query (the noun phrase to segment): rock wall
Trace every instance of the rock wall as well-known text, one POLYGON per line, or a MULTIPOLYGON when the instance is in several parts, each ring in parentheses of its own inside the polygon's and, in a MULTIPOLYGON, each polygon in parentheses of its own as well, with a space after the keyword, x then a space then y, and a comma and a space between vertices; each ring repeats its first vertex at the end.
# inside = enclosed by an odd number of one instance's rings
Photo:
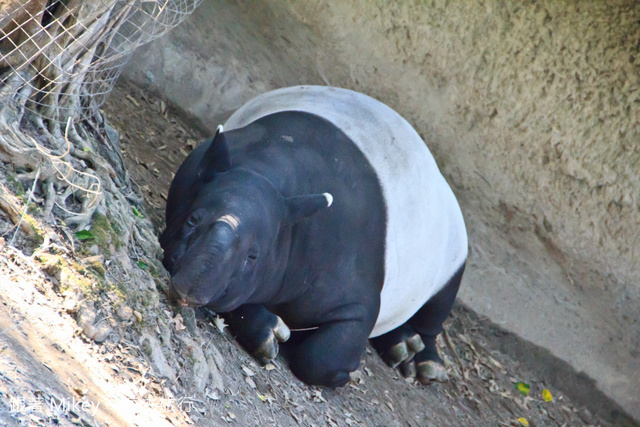
POLYGON ((598 385, 639 419, 635 391, 640 380, 640 122, 640 3, 631 1, 604 2, 554 1, 366 1, 253 1, 231 2, 206 0, 193 18, 169 37, 137 55, 125 75, 164 96, 210 130, 247 99, 272 88, 296 84, 330 84, 359 90, 382 100, 403 114, 424 138, 461 201, 470 233, 470 264, 460 297, 473 309, 561 357, 597 380, 598 385))

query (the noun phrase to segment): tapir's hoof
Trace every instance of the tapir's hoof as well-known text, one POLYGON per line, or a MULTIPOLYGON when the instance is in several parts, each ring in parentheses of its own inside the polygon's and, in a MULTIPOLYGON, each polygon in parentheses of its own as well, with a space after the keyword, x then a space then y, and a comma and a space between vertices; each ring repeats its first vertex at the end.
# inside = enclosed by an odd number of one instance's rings
POLYGON ((448 381, 448 375, 445 368, 442 364, 435 361, 430 360, 426 360, 417 364, 416 368, 418 381, 423 384, 427 384, 433 381, 444 382, 448 381))
POLYGON ((417 374, 416 365, 414 360, 413 359, 409 361, 405 361, 400 364, 400 370, 402 374, 405 378, 416 378, 417 374))
POLYGON ((394 368, 404 362, 408 362, 412 360, 415 354, 426 348, 421 338, 418 334, 414 334, 385 351, 382 355, 385 362, 390 366, 394 368))
POLYGON ((277 318, 277 325, 271 330, 271 334, 269 336, 258 348, 253 354, 255 358, 263 364, 266 364, 277 356, 279 348, 279 343, 287 341, 290 336, 290 330, 281 318, 276 316, 277 318))

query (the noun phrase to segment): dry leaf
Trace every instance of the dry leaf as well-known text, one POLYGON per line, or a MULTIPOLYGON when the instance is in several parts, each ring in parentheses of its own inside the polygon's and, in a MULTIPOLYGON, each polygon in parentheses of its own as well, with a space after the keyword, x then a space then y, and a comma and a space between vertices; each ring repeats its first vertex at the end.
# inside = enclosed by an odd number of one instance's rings
POLYGON ((213 321, 213 322, 215 326, 219 331, 219 332, 224 333, 224 329, 229 326, 226 323, 225 325, 224 319, 218 315, 216 315, 216 316, 213 321))
POLYGON ((140 107, 140 104, 130 95, 126 95, 125 97, 133 104, 137 107, 140 107))
POLYGON ((256 389, 257 387, 257 386, 254 380, 249 376, 247 376, 246 378, 245 376, 245 380, 252 389, 256 389))
POLYGON ((212 392, 208 392, 206 395, 206 397, 212 400, 216 401, 221 399, 221 394, 220 390, 216 389, 215 388, 212 392))
POLYGON ((322 392, 319 390, 314 390, 313 393, 313 400, 316 402, 328 403, 327 402, 322 395, 322 392))
POLYGON ((176 330, 178 331, 182 331, 186 329, 186 326, 184 325, 183 318, 179 313, 173 320, 175 327, 176 330))

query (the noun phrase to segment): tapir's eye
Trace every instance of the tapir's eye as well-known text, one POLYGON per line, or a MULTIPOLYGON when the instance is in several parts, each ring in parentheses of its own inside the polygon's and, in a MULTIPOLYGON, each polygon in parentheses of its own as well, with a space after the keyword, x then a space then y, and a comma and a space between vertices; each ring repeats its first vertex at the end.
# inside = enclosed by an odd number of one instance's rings
POLYGON ((189 216, 186 221, 186 225, 191 228, 195 228, 196 227, 198 222, 198 217, 197 219, 196 215, 193 214, 189 216))
POLYGON ((242 270, 245 271, 250 268, 253 268, 257 259, 259 254, 257 249, 250 249, 244 261, 242 266, 242 270))
POLYGON ((256 250, 250 250, 248 254, 244 264, 243 267, 245 268, 249 266, 253 266, 258 257, 258 251, 256 250))
POLYGON ((252 247, 248 250, 247 259, 250 262, 257 260, 259 253, 259 249, 256 247, 252 247))

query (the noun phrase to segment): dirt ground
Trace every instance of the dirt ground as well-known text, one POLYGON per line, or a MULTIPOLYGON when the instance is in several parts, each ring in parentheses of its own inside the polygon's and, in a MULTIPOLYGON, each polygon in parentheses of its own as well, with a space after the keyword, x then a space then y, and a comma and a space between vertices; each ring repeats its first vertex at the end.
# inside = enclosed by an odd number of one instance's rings
MULTIPOLYGON (((306 386, 291 375, 281 358, 263 368, 238 347, 227 329, 219 330, 214 320, 202 313, 174 312, 161 293, 157 308, 172 318, 166 329, 155 325, 158 336, 169 335, 163 346, 170 368, 164 372, 145 346, 134 316, 121 311, 101 319, 113 326, 113 331, 101 344, 91 340, 77 327, 75 302, 63 291, 58 280, 40 259, 43 252, 65 252, 83 266, 91 260, 73 255, 70 241, 62 235, 57 245, 41 248, 24 238, 15 244, 23 250, 8 245, 13 224, 0 214, 3 241, 0 250, 0 425, 14 426, 23 425, 277 425, 332 426, 505 425, 608 425, 613 421, 624 423, 624 418, 604 420, 593 413, 603 408, 579 406, 564 387, 556 369, 547 371, 528 362, 537 358, 536 348, 506 332, 458 304, 446 326, 446 338, 438 342, 451 378, 449 383, 424 386, 406 380, 383 363, 373 349, 367 348, 361 366, 347 386, 337 390, 306 386), (203 369, 198 357, 208 359, 209 369, 203 369)), ((163 102, 132 86, 117 87, 104 109, 110 124, 120 131, 120 141, 130 173, 139 186, 145 201, 143 212, 161 230, 164 199, 173 170, 200 138, 163 102)), ((604 399, 606 415, 612 415, 604 399)))
MULTIPOLYGON (((568 42, 568 52, 581 52, 574 35, 564 34, 562 8, 503 8, 501 14, 458 12, 473 3, 448 2, 444 20, 437 14, 422 22, 410 11, 415 2, 398 2, 392 13, 381 13, 358 2, 290 2, 298 17, 283 9, 245 1, 211 1, 214 14, 202 4, 199 15, 216 17, 188 25, 204 29, 203 40, 174 31, 173 62, 184 73, 184 54, 196 56, 186 76, 169 74, 170 61, 151 46, 140 53, 160 60, 151 74, 141 71, 142 89, 124 84, 116 88, 103 110, 113 129, 106 137, 119 140, 129 171, 144 202, 137 208, 161 232, 165 198, 173 170, 204 135, 193 129, 213 128, 244 100, 272 88, 299 83, 332 84, 364 91, 390 104, 414 123, 460 198, 471 235, 471 258, 462 291, 466 300, 488 309, 495 324, 458 303, 446 326, 448 339, 439 343, 452 381, 421 387, 388 368, 370 347, 349 385, 336 391, 306 386, 292 376, 281 358, 263 368, 241 350, 229 332, 203 313, 171 308, 161 291, 168 283, 162 271, 149 283, 130 277, 119 285, 132 290, 126 298, 103 286, 91 271, 98 256, 108 273, 116 257, 144 269, 158 260, 140 260, 135 253, 80 254, 79 243, 64 226, 49 227, 57 238, 42 245, 19 233, 12 248, 13 225, 0 209, 0 214, 0 336, 0 425, 330 425, 400 426, 437 425, 635 425, 591 380, 550 353, 502 329, 519 321, 523 335, 539 338, 584 369, 607 359, 600 371, 613 385, 630 370, 615 358, 633 353, 637 331, 623 328, 616 314, 603 323, 611 307, 631 306, 634 298, 621 297, 609 306, 619 280, 614 272, 604 280, 598 271, 572 277, 576 261, 568 256, 587 218, 565 226, 564 212, 537 203, 533 195, 549 190, 555 204, 567 189, 591 195, 597 206, 585 206, 582 212, 597 212, 610 227, 633 223, 633 199, 624 198, 635 168, 619 174, 621 185, 604 170, 591 183, 579 158, 580 139, 557 138, 566 145, 563 155, 554 145, 537 144, 532 135, 567 133, 567 122, 548 123, 541 114, 555 106, 551 97, 536 111, 528 101, 513 109, 510 88, 536 82, 509 75, 489 83, 483 78, 505 70, 488 70, 487 64, 510 63, 485 46, 523 23, 542 23, 568 42), (79 325, 82 303, 62 285, 68 280, 43 257, 55 254, 78 264, 81 279, 94 282, 97 311, 93 326, 108 333, 102 342, 91 340, 79 325), (172 88, 190 100, 189 122, 172 105, 178 103, 172 88), (490 86, 491 99, 502 104, 476 103, 487 92, 463 82, 490 86), (435 44, 449 53, 446 57, 423 49, 435 44), (166 83, 165 100, 149 95, 166 83), (193 45, 207 46, 208 54, 191 53, 193 45), (483 285, 488 292, 468 293, 471 287, 483 285), (544 147, 528 154, 517 149, 522 147, 544 147), (501 27, 494 20, 505 15, 509 25, 501 27), (497 28, 489 37, 480 29, 497 28), (508 179, 494 172, 508 169, 508 179), (605 214, 621 219, 612 224, 605 214), (473 23, 458 20, 473 15, 473 23), (206 73, 215 67, 214 80, 206 73), (561 164, 559 177, 552 169, 561 164), (441 26, 430 34, 432 24, 441 26)), ((587 239, 599 242, 583 251, 583 260, 618 244, 617 235, 592 229, 587 239)), ((0 171, 0 182, 16 194, 23 193, 33 182, 15 183, 15 171, 5 166, 0 171)), ((606 255, 633 273, 632 251, 619 258, 617 247, 606 255)), ((548 85, 538 88, 542 94, 567 82, 563 77, 547 82, 545 64, 535 63, 548 85)), ((599 126, 618 127, 620 116, 600 116, 599 126)), ((524 39, 522 62, 539 49, 524 39)), ((616 151, 606 159, 614 170, 620 153, 616 151)), ((616 77, 613 73, 584 74, 588 78, 616 77)), ((552 39, 550 31, 536 34, 540 40, 552 39)), ((590 123, 576 105, 572 112, 590 123)), ((598 14, 586 8, 580 13, 597 18, 598 14)), ((621 12, 622 30, 631 25, 621 12)), ((615 43, 603 51, 617 53, 615 43)), ((633 146, 627 159, 637 159, 633 146)), ((624 141, 632 137, 632 130, 621 136, 624 141)), ((519 51, 518 42, 507 52, 519 51)), ((589 103, 589 115, 598 109, 589 103)))

